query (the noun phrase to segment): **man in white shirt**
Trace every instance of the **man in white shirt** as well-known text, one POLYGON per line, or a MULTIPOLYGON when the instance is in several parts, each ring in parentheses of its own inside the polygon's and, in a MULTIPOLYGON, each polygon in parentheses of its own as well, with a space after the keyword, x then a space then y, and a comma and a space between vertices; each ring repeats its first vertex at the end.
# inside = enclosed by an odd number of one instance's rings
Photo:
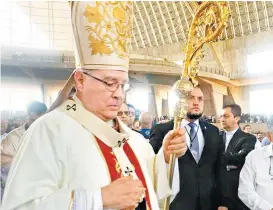
POLYGON ((255 149, 263 147, 262 146, 263 135, 259 130, 256 134, 257 136, 257 140, 255 145, 255 149))
POLYGON ((273 138, 272 133, 270 138, 271 144, 250 152, 248 156, 246 157, 246 161, 241 171, 240 175, 240 179, 238 193, 239 197, 243 202, 247 206, 252 210, 273 210, 273 146, 272 141, 273 143, 273 138))

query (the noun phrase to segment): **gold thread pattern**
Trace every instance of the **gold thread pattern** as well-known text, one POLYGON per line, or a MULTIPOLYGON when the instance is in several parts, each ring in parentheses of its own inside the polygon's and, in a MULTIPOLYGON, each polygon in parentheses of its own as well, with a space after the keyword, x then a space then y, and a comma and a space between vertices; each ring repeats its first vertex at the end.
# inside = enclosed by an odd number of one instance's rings
POLYGON ((132 2, 96 2, 94 7, 87 5, 83 14, 88 21, 88 23, 85 27, 85 29, 88 33, 89 46, 91 55, 99 54, 101 55, 105 54, 110 56, 113 52, 122 58, 128 58, 128 50, 131 38, 132 28, 132 17, 131 13, 132 9, 132 2))

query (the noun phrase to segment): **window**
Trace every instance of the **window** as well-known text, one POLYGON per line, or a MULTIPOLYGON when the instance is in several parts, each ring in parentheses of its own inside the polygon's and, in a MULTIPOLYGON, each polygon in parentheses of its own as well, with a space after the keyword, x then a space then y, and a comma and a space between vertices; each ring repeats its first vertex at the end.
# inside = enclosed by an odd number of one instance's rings
POLYGON ((6 45, 24 46, 36 48, 50 49, 73 50, 72 29, 70 15, 70 8, 68 2, 27 1, 23 2, 4 1, 0 3, 0 11, 2 23, 1 27, 3 36, 1 38, 1 44, 6 45))
POLYGON ((14 87, 14 85, 6 85, 8 86, 1 87, 0 90, 0 96, 1 100, 0 107, 0 111, 10 111, 14 112, 19 111, 25 111, 28 104, 30 102, 34 100, 41 101, 42 103, 42 95, 41 91, 39 87, 14 87))
POLYGON ((137 89, 128 92, 126 98, 126 102, 133 105, 136 109, 138 109, 143 112, 147 112, 148 110, 148 91, 144 89, 137 89))
POLYGON ((273 114, 272 103, 273 105, 273 88, 271 89, 264 89, 254 90, 250 91, 250 98, 249 102, 250 108, 250 112, 253 114, 265 114, 269 115, 273 114))
POLYGON ((252 54, 247 56, 247 64, 248 72, 252 74, 267 73, 271 72, 272 74, 273 72, 272 60, 273 56, 273 51, 266 51, 268 52, 263 52, 252 54))

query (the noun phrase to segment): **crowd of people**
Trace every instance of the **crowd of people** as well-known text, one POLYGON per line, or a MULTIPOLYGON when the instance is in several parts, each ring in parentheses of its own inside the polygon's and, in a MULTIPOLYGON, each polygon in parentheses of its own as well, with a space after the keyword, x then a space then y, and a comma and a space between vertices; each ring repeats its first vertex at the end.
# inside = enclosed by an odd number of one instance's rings
MULTIPOLYGON (((267 207, 272 206, 270 199, 271 187, 270 179, 273 180, 272 174, 270 174, 266 185, 266 178, 261 181, 253 178, 257 176, 262 178, 264 175, 262 171, 266 170, 268 164, 255 160, 267 153, 271 161, 270 149, 271 147, 273 152, 272 142, 272 132, 263 133, 258 131, 253 134, 251 125, 245 125, 241 130, 239 126, 241 119, 241 108, 237 105, 228 105, 223 109, 223 113, 220 117, 220 122, 223 129, 219 130, 211 124, 214 118, 208 118, 202 115, 204 105, 202 101, 194 100, 188 102, 189 104, 186 117, 182 122, 187 134, 185 138, 188 150, 183 157, 178 160, 180 177, 180 190, 171 205, 171 209, 179 209, 183 206, 185 208, 194 210, 199 209, 237 210, 254 209, 268 209, 267 207), (257 184, 262 185, 257 188, 257 184)), ((21 118, 8 121, 4 120, 1 121, 1 185, 2 193, 4 190, 13 158, 20 146, 23 136, 33 122, 46 113, 47 109, 46 105, 37 101, 32 101, 27 108, 27 116, 25 120, 21 118)), ((173 119, 166 116, 160 117, 158 122, 149 112, 144 112, 140 113, 132 104, 128 104, 124 101, 117 112, 117 118, 126 126, 136 133, 141 134, 152 147, 156 155, 162 146, 162 141, 174 125, 173 119)), ((201 88, 195 88, 192 94, 196 98, 203 98, 203 94, 201 88)))
POLYGON ((272 116, 262 115, 263 114, 257 115, 257 114, 255 115, 247 113, 243 113, 241 118, 241 122, 246 123, 267 123, 271 118, 272 120, 272 116))
POLYGON ((73 1, 71 5, 71 17, 76 47, 77 67, 71 75, 56 100, 49 109, 41 102, 32 102, 28 108, 26 121, 23 125, 7 133, 2 133, 1 150, 1 179, 2 209, 7 210, 87 210, 116 209, 159 210, 161 201, 169 197, 169 210, 273 210, 273 122, 268 120, 268 132, 266 136, 268 143, 255 149, 258 140, 246 127, 243 131, 239 125, 242 115, 242 108, 236 104, 225 105, 220 116, 221 130, 202 118, 204 106, 204 95, 201 87, 194 87, 185 100, 187 110, 180 127, 174 130, 175 121, 163 118, 159 123, 154 123, 153 117, 147 112, 141 113, 137 121, 135 107, 125 102, 125 96, 130 87, 128 83, 129 55, 127 51, 130 41, 132 25, 132 2, 97 2, 73 1), (168 169, 174 162, 173 179, 169 181, 168 169), (71 92, 73 85, 76 90, 71 92), (173 163, 171 157, 176 157, 173 163), (172 186, 168 185, 172 180, 172 186))
MULTIPOLYGON (((270 116, 259 114, 261 115, 256 114, 254 115, 255 114, 246 113, 242 113, 240 121, 242 123, 267 123, 271 118, 272 120, 272 116, 270 116)), ((205 120, 210 123, 216 123, 220 121, 221 120, 214 115, 205 115, 201 117, 203 118, 201 119, 205 120)))
MULTIPOLYGON (((187 132, 186 139, 188 150, 184 156, 178 160, 180 176, 180 191, 171 205, 172 209, 179 209, 182 205, 188 209, 215 209, 219 206, 218 210, 227 209, 254 209, 255 202, 262 202, 260 209, 266 209, 262 205, 273 205, 265 199, 271 197, 263 192, 271 193, 268 186, 263 185, 263 189, 259 190, 262 195, 249 197, 249 194, 256 194, 255 190, 256 183, 252 176, 263 176, 252 166, 253 158, 262 154, 261 149, 269 152, 268 145, 271 149, 272 133, 268 132, 265 134, 260 132, 252 133, 251 125, 245 125, 241 130, 238 123, 241 119, 241 108, 237 105, 229 105, 224 108, 220 120, 223 130, 219 132, 202 114, 203 107, 203 103, 196 100, 189 102, 187 116, 182 123, 187 132), (254 148, 261 152, 251 152, 254 148), (245 163, 245 157, 248 162, 245 163), (198 176, 203 173, 202 177, 198 176), (224 144, 224 148, 220 144, 224 144), (253 182, 253 186, 249 184, 253 182)), ((5 120, 1 121, 1 131, 7 130, 5 133, 1 132, 1 181, 2 191, 4 190, 9 171, 14 155, 20 146, 22 137, 32 123, 47 111, 46 105, 40 102, 35 101, 30 103, 27 109, 27 116, 26 120, 21 119, 13 120, 9 126, 5 120), (16 123, 21 126, 9 128, 16 123)), ((157 123, 154 117, 148 112, 139 113, 133 105, 123 102, 117 113, 117 118, 124 124, 133 131, 142 135, 151 145, 155 153, 159 152, 165 135, 174 127, 174 121, 166 116, 161 117, 157 123)), ((196 87, 192 94, 197 98, 203 96, 202 90, 196 87)), ((264 170, 260 165, 260 170, 264 170)))

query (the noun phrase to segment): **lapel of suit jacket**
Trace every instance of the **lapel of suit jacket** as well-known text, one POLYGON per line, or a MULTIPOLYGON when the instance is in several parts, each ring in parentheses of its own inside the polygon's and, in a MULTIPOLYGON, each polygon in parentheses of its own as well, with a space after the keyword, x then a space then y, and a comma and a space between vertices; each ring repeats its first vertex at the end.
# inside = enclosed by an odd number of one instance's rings
POLYGON ((238 128, 238 129, 234 134, 230 141, 226 151, 227 152, 233 149, 237 143, 237 142, 241 139, 239 138, 241 133, 242 132, 240 128, 238 128))
POLYGON ((221 131, 220 132, 220 136, 222 141, 223 141, 221 145, 221 149, 220 147, 221 152, 225 152, 226 137, 226 134, 224 130, 223 130, 221 131))
POLYGON ((198 164, 201 164, 202 163, 207 152, 208 147, 209 149, 208 145, 210 142, 209 140, 208 142, 209 136, 208 128, 205 122, 199 120, 199 124, 203 134, 204 140, 204 147, 199 161, 198 164))

